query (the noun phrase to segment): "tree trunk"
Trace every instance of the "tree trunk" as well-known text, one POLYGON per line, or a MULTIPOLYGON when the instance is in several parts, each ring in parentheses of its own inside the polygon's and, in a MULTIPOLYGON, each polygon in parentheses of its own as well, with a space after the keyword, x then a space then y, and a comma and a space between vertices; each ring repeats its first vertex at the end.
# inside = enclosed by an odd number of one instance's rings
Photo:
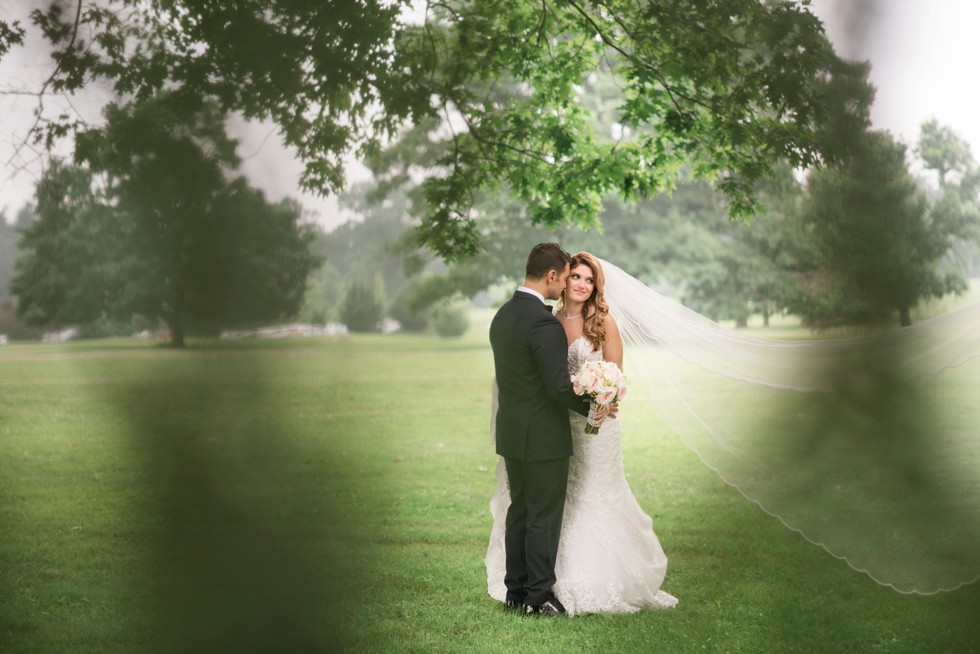
POLYGON ((170 315, 168 316, 163 316, 163 320, 168 326, 170 334, 170 345, 173 347, 185 347, 184 335, 184 328, 182 320, 177 315, 170 315))
POLYGON ((747 326, 747 319, 745 318, 740 318, 736 320, 736 328, 746 328, 747 326))
POLYGON ((910 315, 910 308, 907 306, 903 306, 899 308, 900 318, 900 322, 902 327, 906 327, 911 326, 912 323, 910 315))
POLYGON ((177 320, 171 326, 171 346, 176 347, 185 347, 184 334, 184 329, 181 321, 177 320))

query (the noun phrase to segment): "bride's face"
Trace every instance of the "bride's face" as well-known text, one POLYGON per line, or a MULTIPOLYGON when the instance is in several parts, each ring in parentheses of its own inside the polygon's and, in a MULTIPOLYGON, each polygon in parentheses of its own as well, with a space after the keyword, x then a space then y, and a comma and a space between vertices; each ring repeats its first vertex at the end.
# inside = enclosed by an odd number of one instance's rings
POLYGON ((590 267, 585 264, 580 264, 571 270, 566 282, 565 295, 568 302, 584 303, 591 297, 594 292, 595 286, 594 274, 590 267))

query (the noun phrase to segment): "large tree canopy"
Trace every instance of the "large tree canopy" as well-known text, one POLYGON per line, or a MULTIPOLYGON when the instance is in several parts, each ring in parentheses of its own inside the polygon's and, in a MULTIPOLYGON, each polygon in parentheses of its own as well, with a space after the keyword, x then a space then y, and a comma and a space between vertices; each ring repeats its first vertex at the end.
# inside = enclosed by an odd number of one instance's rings
MULTIPOLYGON (((48 91, 75 94, 93 79, 107 80, 121 97, 147 98, 163 89, 182 88, 194 96, 215 98, 222 109, 277 122, 286 143, 295 148, 305 163, 304 185, 319 192, 335 192, 344 185, 344 160, 352 153, 368 157, 407 123, 432 125, 427 137, 441 144, 441 152, 425 170, 418 240, 448 259, 473 254, 482 243, 470 210, 473 191, 507 187, 528 205, 530 220, 546 225, 598 226, 604 194, 615 191, 630 200, 667 190, 681 165, 693 165, 696 175, 715 179, 731 200, 730 213, 744 215, 756 209, 754 187, 778 159, 802 166, 835 156, 851 125, 863 130, 870 93, 860 82, 864 70, 839 61, 805 2, 785 0, 656 0, 642 4, 617 0, 512 0, 427 2, 422 12, 410 10, 409 2, 370 0, 244 0, 231 4, 191 0, 76 0, 56 2, 33 12, 32 22, 53 46, 56 65, 46 86, 48 91), (583 101, 588 83, 612 78, 625 92, 614 112, 622 129, 616 141, 593 130, 583 101), (849 97, 830 92, 828 81, 857 78, 849 97)), ((48 145, 72 126, 70 117, 47 116, 34 135, 48 145)), ((15 32, 4 43, 16 44, 15 32)))
POLYGON ((468 211, 471 191, 506 183, 529 207, 532 221, 550 226, 566 224, 597 226, 604 196, 615 192, 631 200, 669 189, 681 166, 692 165, 696 176, 712 178, 730 199, 730 214, 747 216, 756 210, 754 186, 780 160, 802 167, 836 155, 848 127, 864 128, 871 94, 862 88, 844 102, 830 90, 839 77, 863 80, 864 69, 837 60, 817 19, 796 3, 741 1, 719 6, 711 2, 511 2, 472 3, 453 11, 434 11, 446 28, 440 31, 427 24, 417 47, 431 50, 434 64, 416 74, 431 78, 430 87, 450 125, 456 115, 463 127, 444 139, 448 152, 439 162, 444 169, 425 182, 426 213, 422 215, 421 240, 441 253, 472 252, 480 240, 468 211), (621 130, 617 140, 593 130, 588 105, 594 82, 608 75, 621 83, 623 96, 614 113, 621 130))

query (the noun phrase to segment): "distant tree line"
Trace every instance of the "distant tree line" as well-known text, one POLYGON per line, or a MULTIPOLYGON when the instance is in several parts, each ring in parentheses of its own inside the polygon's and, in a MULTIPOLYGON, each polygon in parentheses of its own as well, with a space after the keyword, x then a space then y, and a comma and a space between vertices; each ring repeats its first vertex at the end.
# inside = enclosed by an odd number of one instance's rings
POLYGON ((161 320, 175 333, 213 333, 220 328, 293 318, 316 323, 338 321, 355 331, 376 331, 387 317, 411 331, 438 330, 459 320, 461 301, 497 289, 501 300, 519 280, 528 246, 541 240, 560 240, 569 250, 588 249, 713 318, 745 325, 751 315, 794 314, 814 328, 888 321, 911 322, 910 311, 920 300, 962 290, 978 263, 978 169, 966 142, 933 120, 923 125, 918 145, 911 153, 885 133, 870 132, 846 163, 815 170, 804 176, 784 165, 754 191, 767 209, 747 222, 730 220, 723 199, 706 182, 682 178, 671 195, 632 203, 610 196, 603 202, 604 233, 532 225, 520 200, 504 193, 480 195, 473 204, 485 245, 475 256, 448 265, 417 244, 408 195, 372 184, 361 184, 342 196, 344 205, 362 217, 324 234, 302 223, 298 204, 270 205, 241 178, 225 183, 226 171, 234 169, 233 143, 222 134, 220 114, 201 105, 202 117, 178 119, 184 109, 175 98, 160 104, 116 108, 105 128, 81 141, 82 163, 53 165, 38 186, 36 207, 20 211, 16 225, 0 224, 0 292, 14 289, 25 325, 12 325, 12 297, 0 309, 7 333, 83 322, 91 333, 161 320), (181 151, 174 134, 199 128, 217 141, 204 152, 201 137, 181 151), (924 176, 916 180, 909 171, 913 153, 924 176), (17 239, 25 253, 13 274, 17 239), (174 158, 145 157, 151 150, 174 158))
POLYGON ((597 250, 647 282, 671 288, 685 304, 710 317, 745 324, 750 316, 795 315, 814 327, 896 322, 907 326, 911 321, 910 311, 921 301, 965 290, 967 277, 977 272, 976 246, 980 232, 980 175, 966 143, 950 130, 931 120, 924 125, 913 154, 886 133, 867 131, 854 145, 845 162, 812 170, 805 177, 785 166, 756 190, 767 210, 745 222, 728 220, 719 198, 702 182, 681 183, 670 197, 632 205, 607 200, 604 236, 571 240, 597 250), (909 172, 911 164, 924 173, 917 179, 909 172))
MULTIPOLYGON (((931 121, 923 125, 917 146, 910 152, 886 133, 867 130, 851 147, 847 160, 802 174, 785 164, 753 191, 767 209, 746 221, 731 221, 723 198, 706 182, 682 177, 671 195, 630 203, 610 195, 604 201, 602 234, 564 227, 553 231, 529 223, 523 204, 505 193, 477 197, 474 213, 482 234, 483 249, 468 259, 447 266, 414 245, 404 196, 397 193, 373 204, 371 188, 360 188, 347 200, 365 219, 319 237, 316 248, 332 265, 330 272, 343 288, 359 282, 365 289, 378 274, 392 298, 387 315, 419 315, 450 298, 471 297, 501 284, 505 294, 518 282, 529 245, 542 240, 558 240, 570 250, 586 249, 616 263, 644 281, 679 297, 685 304, 712 318, 744 325, 751 316, 797 315, 804 323, 816 328, 877 323, 911 324, 911 311, 919 301, 965 290, 967 277, 978 270, 977 244, 980 233, 980 173, 966 143, 948 128, 931 121), (910 171, 913 162, 922 173, 916 178, 910 171)), ((333 290, 335 304, 341 300, 340 289, 333 290)))

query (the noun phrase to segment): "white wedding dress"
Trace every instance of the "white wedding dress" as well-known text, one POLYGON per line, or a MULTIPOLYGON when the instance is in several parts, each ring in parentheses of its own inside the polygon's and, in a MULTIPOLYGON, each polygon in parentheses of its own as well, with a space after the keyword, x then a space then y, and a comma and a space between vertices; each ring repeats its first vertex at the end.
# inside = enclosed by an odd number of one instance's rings
MULTIPOLYGON (((651 518, 642 511, 629 487, 623 471, 620 420, 606 420, 597 435, 585 434, 586 417, 570 412, 574 453, 570 459, 568 484, 556 568, 557 582, 552 590, 570 615, 590 613, 631 613, 646 608, 664 608, 674 606, 678 599, 660 589, 667 570, 667 558, 653 529, 651 518)), ((490 501, 493 524, 486 559, 489 595, 502 602, 506 596, 504 536, 507 511, 510 501, 504 465, 501 458, 497 466, 497 487, 490 501)), ((601 351, 594 351, 586 337, 580 337, 569 346, 569 370, 572 375, 588 360, 602 360, 601 351)))

